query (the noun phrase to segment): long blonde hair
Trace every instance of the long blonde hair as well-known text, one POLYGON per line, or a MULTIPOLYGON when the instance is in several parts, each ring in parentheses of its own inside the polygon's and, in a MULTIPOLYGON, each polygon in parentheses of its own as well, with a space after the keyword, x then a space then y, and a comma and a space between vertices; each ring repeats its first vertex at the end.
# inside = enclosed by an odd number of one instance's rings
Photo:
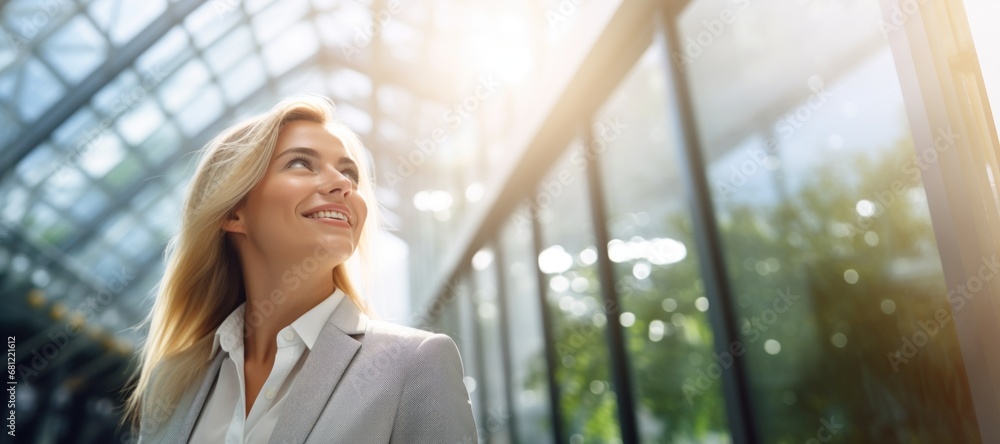
MULTIPOLYGON (((358 253, 362 269, 367 270, 374 239, 381 227, 377 202, 374 193, 374 172, 369 170, 368 156, 359 138, 334 116, 334 104, 327 99, 317 96, 297 96, 282 101, 267 112, 230 127, 206 145, 186 196, 179 232, 170 240, 165 251, 166 265, 151 312, 136 328, 149 327, 148 335, 138 354, 139 363, 126 390, 133 388, 125 402, 124 423, 131 423, 133 431, 147 427, 158 428, 170 415, 184 391, 201 379, 208 368, 215 331, 224 319, 245 300, 243 276, 236 250, 222 229, 223 220, 243 203, 249 193, 264 176, 276 145, 280 130, 285 123, 300 120, 313 121, 325 126, 344 146, 360 167, 359 191, 369 204, 367 218, 359 240, 358 253), (144 409, 149 409, 150 424, 139 424, 144 409)), ((369 308, 350 280, 348 262, 334 267, 331 273, 335 286, 343 291, 354 304, 367 313, 369 308)))

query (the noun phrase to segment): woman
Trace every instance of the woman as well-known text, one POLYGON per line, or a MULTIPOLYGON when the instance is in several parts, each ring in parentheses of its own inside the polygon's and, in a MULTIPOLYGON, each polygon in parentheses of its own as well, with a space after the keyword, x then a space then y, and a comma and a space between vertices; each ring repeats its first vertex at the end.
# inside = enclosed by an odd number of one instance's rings
POLYGON ((127 417, 139 427, 139 442, 274 443, 409 443, 476 442, 477 436, 458 349, 450 337, 373 320, 349 277, 348 262, 357 249, 363 260, 380 222, 364 149, 356 135, 333 118, 333 104, 322 98, 307 96, 284 100, 266 113, 232 127, 207 145, 186 198, 180 231, 168 247, 166 269, 148 322, 149 332, 126 407, 127 417))

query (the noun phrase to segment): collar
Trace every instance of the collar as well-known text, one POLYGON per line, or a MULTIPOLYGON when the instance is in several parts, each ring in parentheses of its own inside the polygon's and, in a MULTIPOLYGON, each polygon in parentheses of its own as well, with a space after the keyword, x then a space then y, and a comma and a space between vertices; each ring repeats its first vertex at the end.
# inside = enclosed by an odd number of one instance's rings
MULTIPOLYGON (((312 350, 316 340, 324 326, 331 317, 346 295, 343 291, 338 288, 329 296, 295 320, 289 326, 279 330, 279 335, 287 328, 291 328, 296 332, 308 349, 312 350)), ((220 348, 228 353, 244 346, 244 324, 246 305, 245 301, 232 311, 216 330, 213 341, 212 350, 209 356, 209 360, 213 359, 220 348)), ((279 344, 282 342, 276 338, 279 344)))

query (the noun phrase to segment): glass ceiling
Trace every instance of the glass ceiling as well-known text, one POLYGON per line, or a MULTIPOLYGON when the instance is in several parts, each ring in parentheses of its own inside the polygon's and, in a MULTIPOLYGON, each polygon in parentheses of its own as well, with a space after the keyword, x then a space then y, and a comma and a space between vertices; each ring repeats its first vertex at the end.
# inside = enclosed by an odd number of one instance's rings
MULTIPOLYGON (((421 241, 421 235, 432 225, 437 232, 452 232, 480 198, 489 163, 504 147, 480 142, 489 134, 475 117, 452 127, 443 119, 486 78, 503 85, 492 106, 503 111, 507 88, 523 81, 545 51, 565 38, 579 14, 574 11, 555 24, 546 18, 559 2, 428 2, 419 8, 396 2, 273 0, 166 1, 58 0, 39 2, 21 0, 2 3, 2 29, 7 39, 0 51, 0 221, 6 233, 0 263, 45 292, 46 297, 70 306, 122 275, 128 282, 99 321, 103 327, 116 332, 135 324, 148 309, 149 295, 161 275, 163 246, 177 228, 177 216, 198 150, 219 131, 241 117, 267 109, 281 97, 299 93, 320 93, 336 101, 339 117, 362 137, 375 159, 379 177, 398 171, 416 142, 441 127, 452 135, 416 174, 391 188, 380 182, 380 202, 396 235, 410 243, 410 257, 437 258, 423 262, 438 263, 448 240, 421 241)), ((421 276, 434 274, 433 264, 414 272, 421 276)), ((417 288, 428 277, 411 279, 417 288)))

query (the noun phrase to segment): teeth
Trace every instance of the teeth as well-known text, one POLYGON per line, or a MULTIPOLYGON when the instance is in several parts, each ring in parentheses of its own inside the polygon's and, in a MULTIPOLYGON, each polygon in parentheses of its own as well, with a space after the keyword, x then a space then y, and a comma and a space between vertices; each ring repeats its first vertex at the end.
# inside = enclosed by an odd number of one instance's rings
POLYGON ((306 217, 313 218, 320 218, 337 219, 345 221, 349 221, 348 220, 345 214, 336 211, 328 210, 322 210, 309 215, 306 217))

